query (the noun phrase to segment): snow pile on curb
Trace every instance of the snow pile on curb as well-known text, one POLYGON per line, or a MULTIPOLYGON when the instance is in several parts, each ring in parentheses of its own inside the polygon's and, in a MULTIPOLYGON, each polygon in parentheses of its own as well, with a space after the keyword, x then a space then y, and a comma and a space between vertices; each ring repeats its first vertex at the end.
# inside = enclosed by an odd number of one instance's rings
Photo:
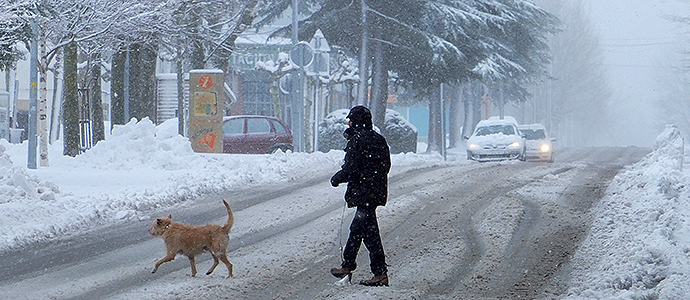
POLYGON ((24 168, 14 166, 13 162, 9 155, 5 153, 6 149, 3 145, 0 145, 0 204, 10 203, 14 199, 21 199, 28 201, 50 200, 54 199, 56 193, 59 193, 59 189, 53 184, 49 182, 42 182, 35 176, 28 175, 24 168))
MULTIPOLYGON (((158 127, 147 117, 138 122, 135 118, 125 125, 115 125, 110 136, 107 140, 101 141, 94 147, 85 153, 77 157, 72 163, 100 169, 124 170, 145 167, 157 170, 178 170, 190 168, 194 162, 194 153, 188 140, 177 134, 177 124, 173 122, 165 122, 158 127)), ((76 168, 81 165, 72 165, 76 168)))
POLYGON ((595 218, 589 235, 572 261, 573 270, 566 299, 688 299, 690 295, 690 204, 690 178, 681 171, 683 159, 683 139, 675 126, 667 126, 666 130, 657 138, 653 151, 641 161, 617 175, 607 192, 606 197, 592 210, 595 218))

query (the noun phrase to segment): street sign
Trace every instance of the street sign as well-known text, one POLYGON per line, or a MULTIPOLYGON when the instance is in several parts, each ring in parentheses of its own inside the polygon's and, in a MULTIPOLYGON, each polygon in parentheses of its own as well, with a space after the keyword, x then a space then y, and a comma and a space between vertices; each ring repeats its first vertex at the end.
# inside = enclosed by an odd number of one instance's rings
POLYGON ((213 86, 213 80, 211 76, 209 75, 202 75, 199 80, 199 87, 201 87, 203 89, 207 89, 213 86))
POLYGON ((293 46, 290 52, 290 59, 292 63, 299 67, 304 67, 309 66, 312 62, 314 58, 314 51, 312 47, 306 42, 303 41, 298 43, 293 46))
POLYGON ((310 42, 310 46, 314 49, 314 57, 313 61, 307 70, 307 76, 324 76, 328 77, 330 75, 329 68, 330 48, 327 41, 319 28, 314 35, 314 36, 310 42))
POLYGON ((284 94, 290 94, 292 89, 291 85, 292 83, 292 75, 288 73, 280 77, 279 81, 279 85, 280 91, 284 94))

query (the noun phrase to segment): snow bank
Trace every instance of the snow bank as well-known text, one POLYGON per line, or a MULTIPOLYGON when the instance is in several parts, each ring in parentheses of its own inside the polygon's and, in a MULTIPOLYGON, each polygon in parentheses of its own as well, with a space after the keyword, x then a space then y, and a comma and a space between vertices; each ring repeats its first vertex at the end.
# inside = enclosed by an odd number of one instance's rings
POLYGON ((593 211, 595 219, 589 235, 572 261, 573 271, 567 299, 690 299, 690 204, 690 191, 686 186, 690 181, 690 177, 681 172, 683 157, 683 139, 675 126, 669 126, 657 139, 653 151, 641 161, 617 175, 607 192, 606 196, 593 211))

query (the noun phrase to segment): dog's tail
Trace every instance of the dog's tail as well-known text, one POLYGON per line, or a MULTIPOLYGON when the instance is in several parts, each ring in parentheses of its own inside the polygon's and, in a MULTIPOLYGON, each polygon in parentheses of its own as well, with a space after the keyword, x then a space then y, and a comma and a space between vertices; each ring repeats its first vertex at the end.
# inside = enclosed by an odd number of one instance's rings
POLYGON ((222 227, 224 231, 226 234, 229 233, 229 232, 232 227, 234 223, 234 216, 232 210, 229 205, 225 200, 223 200, 223 204, 224 204, 227 210, 228 215, 228 219, 224 226, 222 227))

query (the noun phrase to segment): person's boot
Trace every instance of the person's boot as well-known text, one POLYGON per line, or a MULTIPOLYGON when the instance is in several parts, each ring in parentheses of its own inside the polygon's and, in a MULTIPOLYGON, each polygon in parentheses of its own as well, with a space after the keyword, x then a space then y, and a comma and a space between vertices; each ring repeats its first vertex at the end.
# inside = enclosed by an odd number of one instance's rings
POLYGON ((341 268, 332 268, 330 271, 331 274, 336 277, 341 279, 349 275, 352 275, 352 270, 351 270, 347 268, 343 267, 341 268))
POLYGON ((368 280, 364 280, 360 281, 361 286, 362 285, 369 286, 389 286, 389 284, 388 277, 386 273, 379 275, 377 275, 368 280))

